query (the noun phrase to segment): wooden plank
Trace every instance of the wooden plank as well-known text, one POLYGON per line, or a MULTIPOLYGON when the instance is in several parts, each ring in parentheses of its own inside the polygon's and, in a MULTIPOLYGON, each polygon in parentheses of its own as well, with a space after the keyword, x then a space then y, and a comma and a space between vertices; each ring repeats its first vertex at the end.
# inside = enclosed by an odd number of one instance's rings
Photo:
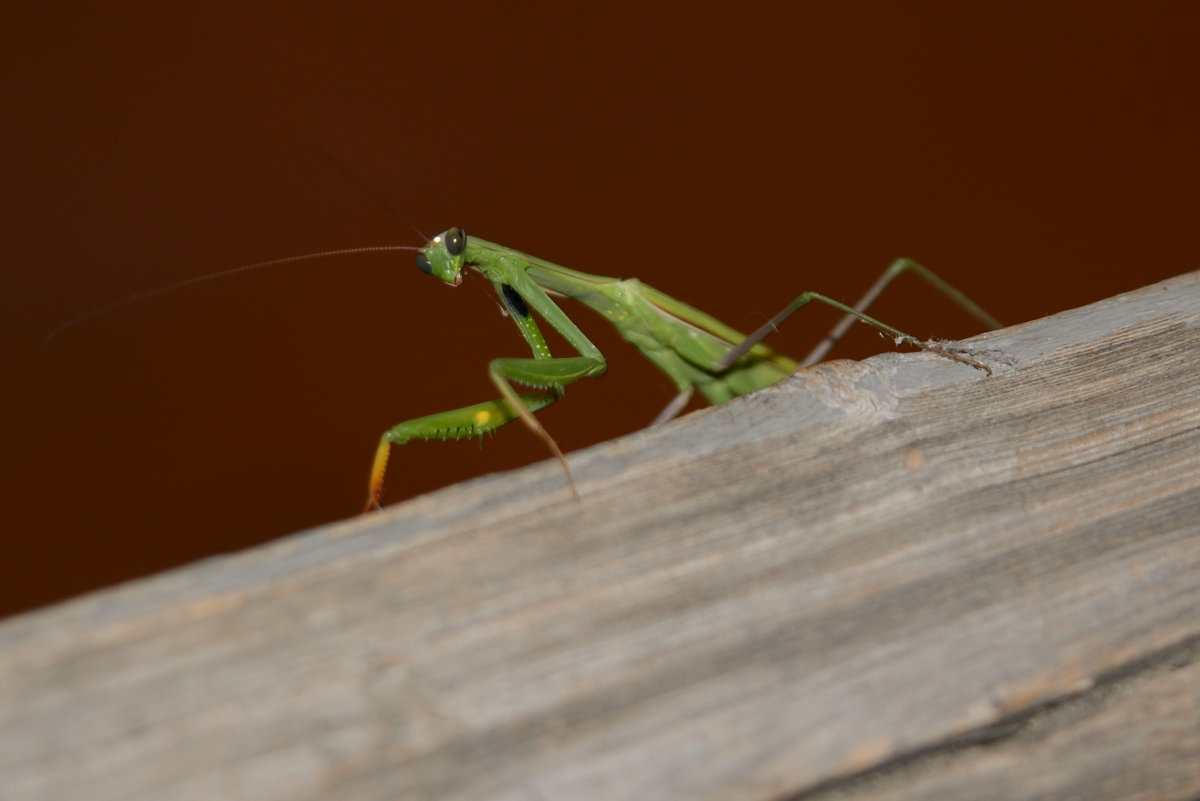
POLYGON ((872 801, 1038 798, 1153 799, 1171 798, 1192 799, 1200 796, 1200 653, 1193 642, 1152 665, 1140 665, 1127 676, 1114 677, 1087 693, 990 731, 965 739, 956 746, 946 744, 928 754, 874 770, 838 786, 806 796, 811 801, 837 796, 872 801))
POLYGON ((446 489, 388 510, 10 620, 0 625, 0 778, 5 799, 376 798, 782 798, 814 792, 860 797, 948 797, 983 776, 1011 795, 1091 795, 1103 775, 1127 776, 1123 797, 1194 798, 1200 774, 1200 745, 1182 733, 1197 722, 1194 649, 1200 638, 1200 392, 1200 272, 1118 298, 969 341, 974 353, 997 367, 992 377, 924 353, 821 365, 764 392, 570 456, 583 499, 573 502, 551 463, 446 489), (1039 741, 997 732, 1057 731, 1039 741), (1070 765, 1047 777, 1030 763, 1070 765), (1071 703, 1075 718, 1054 718, 1071 703))

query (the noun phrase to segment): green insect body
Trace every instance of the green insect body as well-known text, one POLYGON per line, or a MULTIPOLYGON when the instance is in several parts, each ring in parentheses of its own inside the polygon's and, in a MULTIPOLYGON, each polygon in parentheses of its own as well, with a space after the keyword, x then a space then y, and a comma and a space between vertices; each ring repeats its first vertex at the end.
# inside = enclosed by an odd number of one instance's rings
POLYGON ((662 371, 674 384, 678 393, 653 422, 662 423, 680 413, 697 389, 713 405, 776 383, 800 367, 816 362, 853 321, 860 320, 906 342, 989 372, 987 366, 935 343, 923 342, 866 315, 863 310, 893 278, 906 271, 915 272, 993 329, 1000 324, 943 280, 912 260, 897 260, 854 308, 813 292, 805 293, 749 338, 711 316, 635 279, 618 279, 583 273, 465 234, 461 228, 451 228, 417 251, 417 267, 454 287, 461 283, 466 268, 476 270, 492 284, 531 350, 530 358, 498 358, 489 363, 489 374, 501 398, 411 420, 394 427, 382 436, 371 473, 367 510, 378 508, 390 447, 416 439, 459 439, 483 435, 519 418, 544 441, 564 467, 571 490, 576 492, 564 455, 532 413, 560 399, 566 387, 578 380, 602 376, 608 367, 604 356, 547 293, 565 296, 582 303, 609 321, 624 338, 662 371), (760 342, 788 316, 813 300, 845 312, 843 320, 804 362, 798 363, 760 342), (533 315, 540 317, 566 340, 578 356, 554 357, 533 315))

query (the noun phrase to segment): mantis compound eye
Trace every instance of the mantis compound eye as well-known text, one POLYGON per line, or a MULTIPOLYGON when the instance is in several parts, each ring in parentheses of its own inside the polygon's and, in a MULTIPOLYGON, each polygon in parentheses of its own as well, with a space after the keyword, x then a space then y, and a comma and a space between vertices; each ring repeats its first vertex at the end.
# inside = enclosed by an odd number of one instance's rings
POLYGON ((456 226, 446 231, 445 235, 446 249, 449 255, 456 257, 463 253, 466 243, 466 235, 462 228, 456 226))
POLYGON ((419 270, 427 274, 432 274, 432 266, 427 255, 423 253, 418 252, 415 258, 416 264, 419 270))

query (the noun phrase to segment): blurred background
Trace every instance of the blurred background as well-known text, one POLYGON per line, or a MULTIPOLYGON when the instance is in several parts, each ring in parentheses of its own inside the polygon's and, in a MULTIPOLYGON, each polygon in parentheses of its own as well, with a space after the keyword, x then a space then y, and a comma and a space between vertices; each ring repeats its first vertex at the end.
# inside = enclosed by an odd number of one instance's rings
MULTIPOLYGON (((1196 268, 1200 50, 1194 45, 1200 6, 1190 3, 962 2, 733 4, 725 12, 638 6, 459 3, 278 4, 150 3, 69 8, 28 4, 8 14, 4 42, 5 285, 0 313, 7 433, 1 615, 357 514, 378 434, 401 420, 494 397, 484 369, 491 357, 522 354, 522 340, 478 279, 453 291, 415 270, 410 254, 349 257, 278 266, 152 298, 78 323, 43 345, 42 338, 62 322, 132 294, 246 263, 338 247, 421 243, 420 235, 315 155, 310 142, 329 152, 427 235, 452 226, 586 272, 641 279, 749 331, 805 289, 853 301, 895 256, 917 257, 1011 324, 1052 314, 1196 268)), ((585 308, 563 305, 611 360, 606 378, 577 385, 541 418, 566 452, 645 426, 673 395, 671 385, 585 308)), ((540 442, 515 424, 484 443, 418 443, 393 451, 386 500, 394 502, 480 474, 548 458, 540 442)), ((979 326, 919 284, 904 280, 877 308, 878 316, 917 336, 966 337, 979 326)), ((799 357, 833 324, 832 312, 811 310, 793 319, 772 345, 799 357)), ((889 343, 864 328, 832 356, 861 359, 889 343)))

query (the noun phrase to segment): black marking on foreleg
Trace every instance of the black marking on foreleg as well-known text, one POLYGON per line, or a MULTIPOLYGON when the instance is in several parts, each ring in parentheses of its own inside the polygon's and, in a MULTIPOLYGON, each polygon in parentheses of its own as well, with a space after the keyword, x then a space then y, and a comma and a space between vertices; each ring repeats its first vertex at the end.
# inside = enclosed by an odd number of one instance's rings
POLYGON ((528 317, 530 312, 524 299, 510 286, 506 284, 501 286, 503 299, 512 314, 521 317, 528 317))

